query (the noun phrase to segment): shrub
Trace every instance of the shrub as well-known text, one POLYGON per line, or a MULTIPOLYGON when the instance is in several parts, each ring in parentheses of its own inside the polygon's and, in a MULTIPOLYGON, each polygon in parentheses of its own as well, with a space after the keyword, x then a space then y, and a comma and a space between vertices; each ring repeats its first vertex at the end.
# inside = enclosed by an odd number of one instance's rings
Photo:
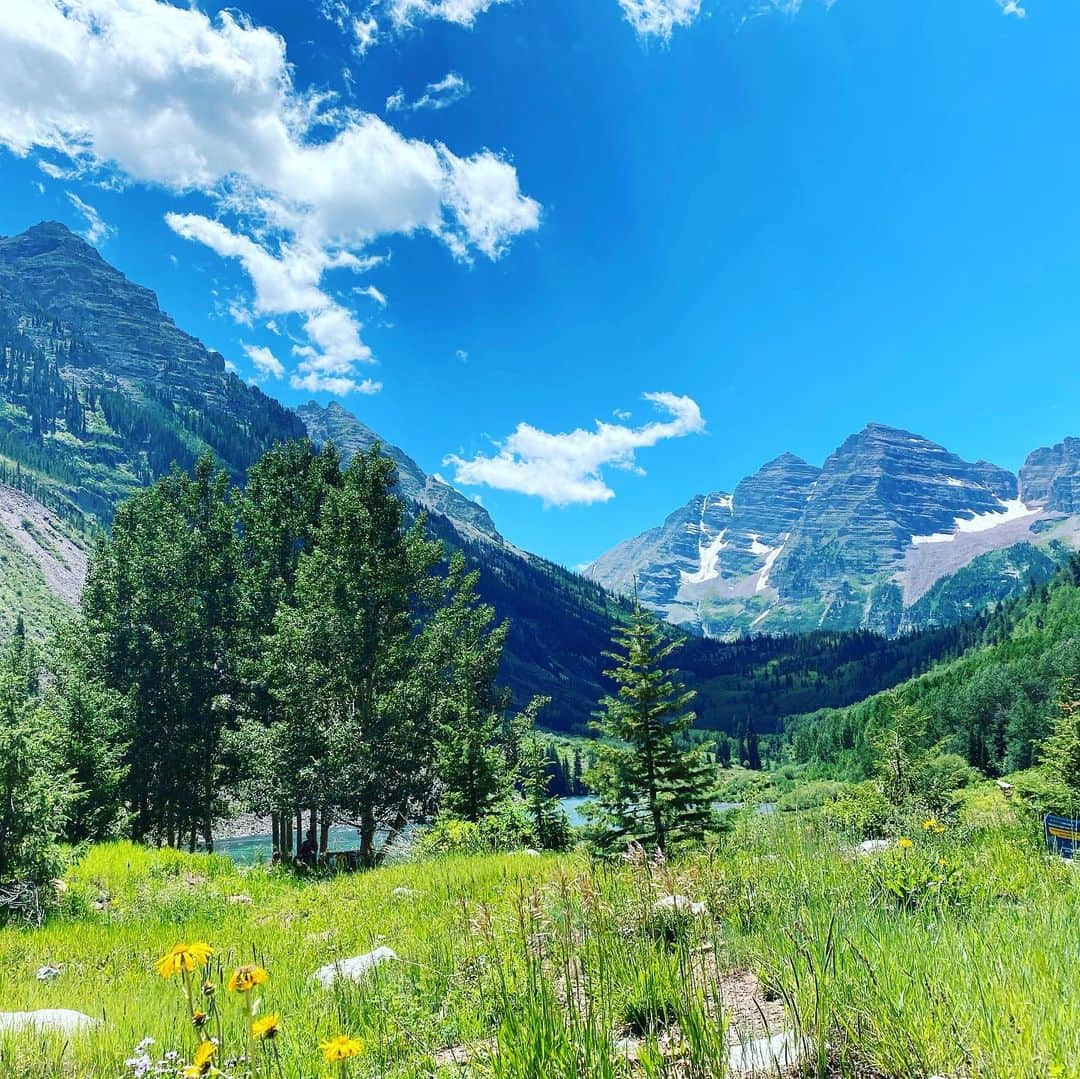
POLYGON ((826 780, 815 780, 798 786, 781 796, 777 802, 777 810, 785 812, 818 808, 835 801, 849 788, 843 783, 826 780))
POLYGON ((842 790, 834 801, 824 806, 823 814, 830 823, 865 836, 880 836, 889 832, 893 817, 894 809, 878 785, 870 780, 856 785, 849 786, 842 790))

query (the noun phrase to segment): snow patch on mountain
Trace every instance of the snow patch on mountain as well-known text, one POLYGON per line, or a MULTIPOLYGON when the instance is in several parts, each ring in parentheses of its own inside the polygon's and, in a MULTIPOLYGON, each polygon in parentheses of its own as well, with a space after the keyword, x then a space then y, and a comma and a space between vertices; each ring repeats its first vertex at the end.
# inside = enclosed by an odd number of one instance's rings
POLYGON ((955 518, 954 527, 951 532, 912 537, 911 543, 915 546, 940 543, 953 542, 960 534, 985 532, 1011 522, 1037 516, 1040 512, 1040 508, 1030 508, 1021 499, 1005 500, 998 499, 1000 510, 964 517, 955 518))
POLYGON ((769 582, 769 577, 771 570, 783 547, 789 537, 789 533, 785 533, 780 544, 777 547, 769 549, 755 586, 755 591, 760 593, 770 587, 769 582))
POLYGON ((717 578, 719 574, 718 564, 720 552, 727 546, 725 539, 727 530, 723 529, 704 547, 699 546, 699 569, 691 574, 684 571, 680 575, 685 583, 698 584, 717 578))

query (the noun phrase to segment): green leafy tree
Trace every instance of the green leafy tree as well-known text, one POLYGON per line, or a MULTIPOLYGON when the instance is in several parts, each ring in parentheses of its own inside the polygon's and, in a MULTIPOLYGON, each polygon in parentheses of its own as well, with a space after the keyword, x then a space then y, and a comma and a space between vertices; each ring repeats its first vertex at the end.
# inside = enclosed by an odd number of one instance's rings
POLYGON ((906 702, 896 693, 887 696, 887 713, 882 724, 872 735, 871 739, 876 755, 876 772, 880 778, 885 796, 893 806, 907 805, 919 786, 919 776, 926 754, 924 746, 928 723, 927 716, 918 708, 906 702))
POLYGON ((236 701, 232 662, 238 585, 234 516, 226 474, 216 471, 212 459, 203 456, 190 476, 177 470, 120 506, 111 534, 94 555, 80 603, 89 667, 108 692, 124 699, 128 720, 125 742, 126 798, 132 808, 134 838, 156 838, 193 847, 199 834, 209 843, 223 771, 222 735, 236 701))
POLYGON ((131 717, 128 698, 105 685, 96 674, 82 619, 77 614, 60 627, 53 642, 49 669, 52 685, 51 699, 58 721, 65 764, 74 779, 78 793, 66 830, 66 837, 73 842, 114 838, 125 833, 130 822, 125 800, 128 779, 131 717))
POLYGON ((276 677, 274 689, 287 715, 283 751, 311 805, 336 806, 360 828, 361 856, 370 863, 376 860, 375 842, 379 827, 397 829, 418 811, 433 785, 433 744, 429 721, 436 695, 437 675, 424 634, 443 590, 435 569, 443 557, 440 544, 426 540, 422 520, 406 529, 403 505, 393 492, 397 474, 392 462, 375 448, 357 455, 344 473, 341 487, 328 491, 311 550, 302 552, 297 567, 293 600, 277 609, 272 655, 276 677))
POLYGON ((1042 745, 1041 757, 1044 769, 1052 781, 1058 784, 1066 791, 1074 806, 1080 806, 1080 699, 1074 683, 1068 681, 1061 691, 1057 718, 1050 734, 1042 745))
POLYGON ((535 725, 538 713, 547 703, 547 698, 537 697, 520 715, 518 726, 524 733, 521 743, 519 768, 521 795, 530 820, 535 843, 542 849, 557 850, 564 849, 569 841, 569 823, 557 797, 552 794, 552 746, 537 733, 535 725))
POLYGON ((22 634, 17 633, 0 655, 0 882, 21 879, 43 881, 57 869, 57 842, 63 833, 78 792, 70 773, 65 768, 62 737, 58 718, 47 695, 42 692, 35 653, 22 634))
POLYGON ((636 600, 628 623, 615 637, 616 652, 604 653, 617 664, 607 675, 618 684, 618 695, 604 697, 593 728, 602 737, 588 781, 597 798, 593 811, 601 845, 610 849, 634 842, 666 852, 680 842, 699 839, 714 825, 715 775, 701 748, 685 748, 682 738, 697 718, 688 708, 695 695, 678 684, 676 671, 664 666, 681 642, 667 639, 655 618, 642 609, 636 600))
MULTIPOLYGON (((342 483, 339 457, 331 444, 317 452, 306 439, 276 445, 249 469, 246 486, 238 499, 239 608, 235 652, 240 704, 236 725, 228 732, 227 745, 235 778, 231 788, 239 807, 271 816, 276 850, 292 848, 291 824, 299 806, 310 807, 311 791, 301 782, 305 739, 303 730, 290 729, 291 722, 306 727, 307 717, 300 709, 288 710, 274 690, 276 660, 272 644, 276 611, 294 600, 297 571, 302 555, 313 550, 326 496, 342 483)), ((326 834, 328 807, 322 807, 326 834)))
POLYGON ((433 619, 428 635, 428 665, 437 669, 440 687, 435 700, 438 775, 441 785, 441 808, 444 813, 473 822, 481 820, 504 791, 507 783, 506 757, 499 740, 510 695, 496 684, 508 624, 494 625, 495 609, 479 601, 476 592, 479 571, 468 572, 464 557, 455 552, 444 589, 446 600, 433 619))

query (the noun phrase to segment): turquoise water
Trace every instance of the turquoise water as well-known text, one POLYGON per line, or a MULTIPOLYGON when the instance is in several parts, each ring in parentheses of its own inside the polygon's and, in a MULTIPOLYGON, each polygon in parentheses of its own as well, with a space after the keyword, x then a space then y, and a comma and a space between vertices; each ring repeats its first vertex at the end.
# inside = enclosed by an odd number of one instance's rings
MULTIPOLYGON (((215 852, 227 855, 239 864, 248 865, 269 863, 272 853, 272 837, 269 833, 215 840, 215 852)), ((330 832, 329 849, 333 851, 356 850, 361 845, 357 828, 335 825, 330 832)), ((585 822, 579 808, 587 800, 583 796, 559 800, 572 825, 580 825, 585 822)))
MULTIPOLYGON (((227 855, 240 865, 268 863, 272 853, 272 836, 268 833, 215 841, 215 852, 227 855)), ((329 847, 331 851, 357 850, 360 844, 358 830, 352 827, 336 826, 331 829, 329 847)), ((588 800, 585 796, 560 799, 560 803, 572 826, 580 826, 586 822, 580 808, 588 800)), ((719 803, 717 808, 724 810, 739 808, 740 803, 719 803)), ((774 807, 767 805, 758 806, 758 812, 771 812, 774 807)))

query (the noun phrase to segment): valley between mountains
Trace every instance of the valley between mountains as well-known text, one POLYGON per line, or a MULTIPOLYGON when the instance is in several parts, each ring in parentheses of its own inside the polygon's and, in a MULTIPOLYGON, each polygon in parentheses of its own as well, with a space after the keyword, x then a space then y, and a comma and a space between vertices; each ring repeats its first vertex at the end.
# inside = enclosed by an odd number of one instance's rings
POLYGON ((540 693, 553 699, 544 721, 553 728, 583 732, 603 686, 603 649, 635 583, 642 602, 689 635, 679 661, 698 694, 701 723, 733 731, 746 721, 746 686, 781 666, 786 672, 773 691, 759 694, 755 722, 768 731, 786 714, 845 705, 920 671, 967 640, 961 624, 1054 575, 1080 536, 1080 439, 1033 451, 1018 476, 986 462, 967 462, 926 438, 873 423, 844 442, 819 468, 785 452, 728 491, 702 495, 595 561, 581 576, 512 545, 482 506, 421 468, 406 450, 388 443, 337 402, 291 410, 232 373, 225 359, 174 325, 150 291, 132 282, 62 224, 46 222, 0 241, 0 557, 4 569, 2 621, 42 629, 78 597, 90 549, 124 498, 177 466, 187 469, 209 451, 236 481, 270 445, 306 435, 319 444, 333 442, 345 460, 378 442, 397 465, 399 491, 413 509, 427 513, 430 531, 481 569, 481 593, 511 625, 501 675, 520 701, 540 693), (877 654, 867 676, 849 677, 851 657, 871 650, 877 654), (788 634, 811 634, 785 645, 788 634))

